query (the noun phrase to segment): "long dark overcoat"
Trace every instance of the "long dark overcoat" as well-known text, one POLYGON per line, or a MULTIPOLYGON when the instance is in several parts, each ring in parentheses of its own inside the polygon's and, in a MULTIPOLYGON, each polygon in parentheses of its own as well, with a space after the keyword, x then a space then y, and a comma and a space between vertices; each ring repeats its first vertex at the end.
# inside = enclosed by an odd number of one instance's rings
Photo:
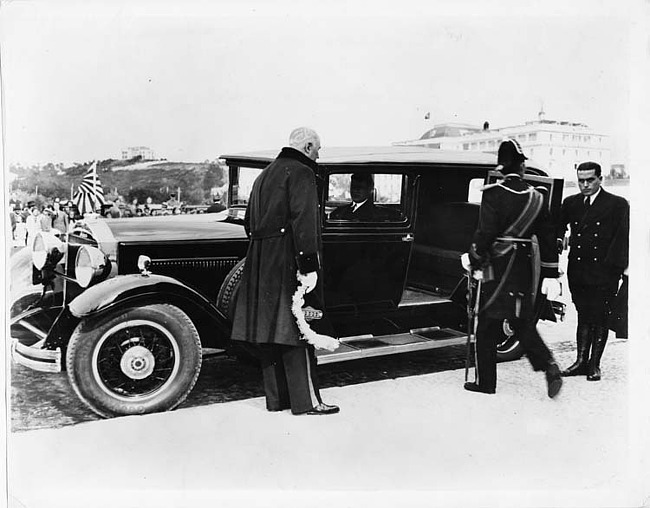
POLYGON ((303 274, 315 271, 319 272, 319 282, 315 290, 307 296, 306 300, 322 301, 320 265, 321 237, 317 191, 315 175, 316 163, 297 150, 284 147, 274 162, 264 169, 254 183, 245 217, 246 228, 250 241, 234 314, 232 339, 254 343, 280 344, 297 346, 302 344, 295 318, 291 311, 292 297, 298 285, 296 273, 299 269, 303 274))
MULTIPOLYGON (((483 316, 496 319, 521 317, 529 320, 534 313, 533 298, 537 293, 538 287, 533 280, 533 258, 530 244, 522 243, 516 249, 501 257, 493 257, 493 244, 518 217, 528 202, 531 186, 517 175, 510 174, 506 177, 502 183, 491 185, 484 190, 481 204, 478 227, 474 235, 470 254, 472 265, 476 268, 482 268, 489 263, 494 271, 494 280, 482 283, 481 306, 483 316), (513 255, 514 256, 509 272, 507 268, 513 255)), ((539 245, 540 263, 539 270, 540 278, 558 278, 558 260, 554 226, 545 206, 530 227, 519 236, 528 240, 535 234, 539 245)))

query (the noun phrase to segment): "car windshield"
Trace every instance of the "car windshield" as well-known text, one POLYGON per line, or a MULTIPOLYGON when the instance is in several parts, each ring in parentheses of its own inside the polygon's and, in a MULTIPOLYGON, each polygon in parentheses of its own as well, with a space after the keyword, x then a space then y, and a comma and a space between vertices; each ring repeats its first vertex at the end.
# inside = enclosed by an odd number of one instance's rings
POLYGON ((256 168, 238 167, 235 176, 235 178, 231 187, 232 198, 231 203, 233 205, 245 205, 248 203, 254 180, 257 178, 262 171, 262 169, 256 168))

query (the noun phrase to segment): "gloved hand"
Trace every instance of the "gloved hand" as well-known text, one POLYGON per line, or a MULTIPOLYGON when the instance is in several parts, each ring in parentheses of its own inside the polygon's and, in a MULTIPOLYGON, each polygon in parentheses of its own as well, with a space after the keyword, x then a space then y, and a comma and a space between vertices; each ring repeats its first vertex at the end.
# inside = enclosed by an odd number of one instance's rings
POLYGON ((563 251, 565 246, 564 243, 564 238, 558 238, 556 243, 557 245, 557 250, 558 254, 561 254, 563 251))
POLYGON ((546 295, 548 300, 552 301, 557 299, 562 293, 561 285, 558 279, 550 278, 545 278, 542 280, 541 293, 546 295))
POLYGON ((298 274, 298 279, 306 288, 306 293, 311 292, 316 286, 318 278, 317 272, 310 272, 306 274, 298 274))
POLYGON ((471 271, 471 267, 469 255, 468 253, 465 253, 461 255, 461 263, 463 267, 466 271, 471 271))

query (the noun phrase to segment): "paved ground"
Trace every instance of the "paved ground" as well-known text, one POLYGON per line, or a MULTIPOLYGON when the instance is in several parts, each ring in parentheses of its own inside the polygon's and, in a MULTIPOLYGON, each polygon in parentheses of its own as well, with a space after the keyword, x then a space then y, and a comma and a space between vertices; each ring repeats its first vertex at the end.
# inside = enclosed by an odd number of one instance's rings
MULTIPOLYGON (((543 374, 533 373, 525 360, 499 365, 499 391, 494 397, 462 391, 463 368, 323 389, 325 399, 342 406, 341 414, 327 417, 294 417, 287 412, 267 413, 262 397, 183 408, 166 413, 88 422, 63 428, 14 433, 10 443, 10 482, 13 506, 119 507, 180 506, 321 506, 320 501, 336 506, 370 506, 356 503, 359 495, 374 497, 379 490, 389 491, 369 505, 384 506, 379 499, 400 506, 475 506, 478 499, 481 506, 640 506, 635 452, 638 434, 629 417, 627 340, 611 340, 603 363, 604 377, 600 383, 589 383, 583 378, 569 378, 556 400, 547 399, 543 374), (286 491, 288 498, 278 502, 279 491, 286 491)), ((571 350, 555 351, 560 362, 566 365, 574 357, 571 350)))
MULTIPOLYGON (((65 373, 52 374, 35 372, 23 366, 11 364, 11 429, 15 432, 51 428, 57 428, 100 419, 76 397, 69 384, 65 373)), ((326 365, 319 368, 319 375, 323 388, 346 386, 374 381, 427 374, 465 367, 465 346, 455 346, 448 348, 381 358, 377 358, 326 365)), ((180 407, 188 408, 255 398, 263 395, 260 372, 257 366, 244 363, 234 358, 218 356, 204 358, 199 380, 188 398, 180 407)), ((540 323, 540 330, 556 352, 573 350, 573 340, 567 340, 573 333, 574 317, 570 312, 564 323, 540 323)))

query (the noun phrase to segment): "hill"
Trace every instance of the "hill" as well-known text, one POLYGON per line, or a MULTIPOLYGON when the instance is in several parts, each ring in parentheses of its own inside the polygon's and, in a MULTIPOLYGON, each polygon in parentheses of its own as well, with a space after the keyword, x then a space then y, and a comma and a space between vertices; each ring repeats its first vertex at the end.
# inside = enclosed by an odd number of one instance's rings
MULTIPOLYGON (((142 203, 150 196, 154 202, 166 201, 171 193, 177 193, 180 189, 180 199, 188 204, 198 204, 210 202, 212 189, 223 186, 227 179, 227 171, 215 161, 199 163, 160 161, 146 161, 136 158, 128 160, 118 160, 110 159, 98 162, 97 172, 107 198, 114 199, 119 196, 129 202, 136 198, 142 203)), ((75 191, 92 163, 88 162, 66 168, 49 164, 39 167, 12 166, 9 170, 17 176, 11 184, 11 191, 26 194, 25 199, 34 199, 38 193, 39 201, 51 199, 55 197, 69 197, 71 190, 75 191)))

